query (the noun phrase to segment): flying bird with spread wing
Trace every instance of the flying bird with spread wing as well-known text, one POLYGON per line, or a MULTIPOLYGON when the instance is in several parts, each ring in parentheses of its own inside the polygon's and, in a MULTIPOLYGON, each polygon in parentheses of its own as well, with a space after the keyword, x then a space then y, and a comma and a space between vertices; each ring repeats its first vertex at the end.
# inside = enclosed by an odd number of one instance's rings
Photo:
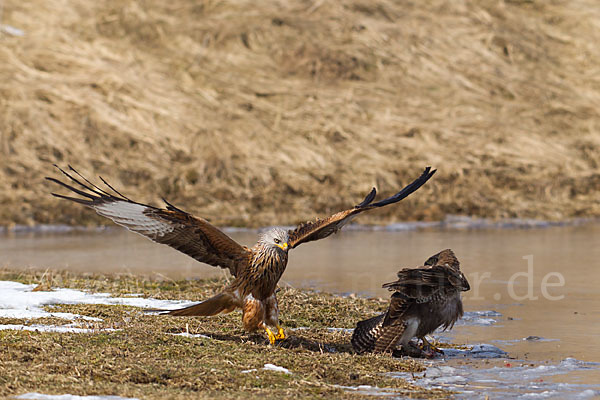
POLYGON ((51 177, 45 178, 80 196, 73 197, 52 193, 56 197, 66 199, 92 208, 99 214, 132 231, 140 234, 156 242, 170 246, 201 262, 228 270, 235 278, 222 292, 197 304, 182 309, 165 312, 174 316, 210 316, 242 309, 242 319, 244 330, 251 332, 264 329, 271 344, 286 337, 278 319, 278 304, 275 292, 277 284, 285 269, 288 261, 288 251, 303 243, 323 239, 338 231, 360 213, 398 202, 418 189, 429 180, 436 171, 427 166, 422 175, 391 197, 374 203, 376 192, 374 187, 363 201, 352 208, 337 213, 327 218, 304 223, 293 229, 272 228, 260 235, 257 243, 251 248, 240 245, 206 220, 192 215, 174 206, 165 200, 166 208, 159 208, 133 201, 117 191, 101 177, 102 181, 114 194, 95 185, 69 166, 70 173, 56 166, 73 183, 69 184, 51 177))
MULTIPOLYGON (((396 351, 400 345, 404 351, 409 347, 409 341, 414 337, 422 339, 424 354, 432 354, 431 350, 441 352, 427 341, 425 337, 440 327, 444 329, 452 328, 454 324, 463 314, 461 292, 470 290, 470 285, 461 271, 459 262, 452 250, 446 249, 428 259, 423 266, 415 268, 405 268, 398 272, 398 281, 384 284, 384 288, 394 291, 387 312, 369 319, 359 322, 354 330, 351 342, 357 353, 373 352, 378 353, 390 353, 396 351)), ((410 349, 411 354, 416 353, 410 349)))

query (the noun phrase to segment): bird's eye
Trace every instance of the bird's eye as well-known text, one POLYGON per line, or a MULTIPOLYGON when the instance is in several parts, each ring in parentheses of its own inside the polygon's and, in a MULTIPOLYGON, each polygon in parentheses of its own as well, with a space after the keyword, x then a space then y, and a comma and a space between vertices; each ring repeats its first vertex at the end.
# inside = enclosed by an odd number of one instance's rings
POLYGON ((274 240, 275 244, 279 244, 280 242, 280 240, 276 238, 274 240))

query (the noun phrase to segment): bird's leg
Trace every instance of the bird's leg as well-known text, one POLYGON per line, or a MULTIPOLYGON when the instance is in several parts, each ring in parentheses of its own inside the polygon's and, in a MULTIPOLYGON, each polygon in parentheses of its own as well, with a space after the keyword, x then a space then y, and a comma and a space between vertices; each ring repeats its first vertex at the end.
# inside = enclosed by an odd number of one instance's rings
POLYGON ((269 341, 271 345, 274 345, 276 341, 276 337, 275 335, 269 327, 265 324, 263 324, 263 327, 267 334, 269 341))
POLYGON ((443 350, 440 349, 435 346, 428 341, 424 335, 423 337, 421 337, 422 342, 421 349, 423 349, 426 347, 427 347, 435 352, 442 354, 444 354, 443 350))
POLYGON ((278 324, 277 325, 278 332, 277 335, 276 334, 275 339, 280 340, 282 340, 286 338, 283 328, 278 324))

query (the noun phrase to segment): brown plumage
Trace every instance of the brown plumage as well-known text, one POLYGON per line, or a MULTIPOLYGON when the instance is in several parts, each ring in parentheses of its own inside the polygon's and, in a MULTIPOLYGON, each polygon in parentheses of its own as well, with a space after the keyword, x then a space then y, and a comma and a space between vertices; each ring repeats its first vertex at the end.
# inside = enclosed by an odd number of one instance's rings
POLYGON ((327 218, 305 223, 292 230, 273 228, 260 235, 258 242, 251 249, 240 245, 204 219, 195 217, 165 201, 166 208, 162 209, 136 202, 122 195, 101 178, 113 194, 93 184, 69 166, 70 173, 56 167, 82 190, 51 177, 46 178, 83 197, 79 198, 52 193, 54 196, 73 201, 92 208, 99 214, 108 218, 132 231, 143 235, 156 242, 168 245, 201 262, 228 269, 235 279, 223 292, 198 304, 166 313, 177 316, 212 315, 241 308, 243 312, 242 322, 247 331, 265 329, 271 342, 285 337, 278 323, 278 309, 275 291, 277 284, 287 265, 288 250, 304 243, 325 238, 338 231, 359 213, 400 201, 423 185, 436 172, 429 167, 425 169, 422 175, 395 195, 373 204, 376 193, 374 188, 361 203, 352 208, 337 213, 327 218), (276 327, 279 331, 275 335, 268 326, 276 327))
POLYGON ((398 272, 398 280, 393 282, 384 284, 383 287, 394 291, 387 312, 372 318, 359 322, 353 334, 351 341, 355 351, 359 353, 370 352, 382 353, 394 351, 398 346, 406 346, 413 337, 421 338, 426 343, 425 335, 430 334, 438 328, 449 329, 463 314, 461 292, 470 289, 469 283, 460 270, 460 265, 452 250, 446 249, 428 259, 422 267, 404 269, 398 272))

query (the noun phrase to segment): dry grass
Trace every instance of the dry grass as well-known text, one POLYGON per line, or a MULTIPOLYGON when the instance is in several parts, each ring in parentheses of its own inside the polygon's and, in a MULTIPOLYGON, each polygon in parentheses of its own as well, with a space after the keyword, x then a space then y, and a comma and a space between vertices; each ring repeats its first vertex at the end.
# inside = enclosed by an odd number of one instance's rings
MULTIPOLYGON (((122 306, 84 305, 64 305, 51 307, 53 311, 61 311, 101 318, 102 322, 89 323, 93 329, 114 328, 118 331, 86 334, 47 333, 20 331, 0 331, 0 397, 32 391, 61 394, 109 394, 148 399, 179 398, 183 399, 248 398, 278 399, 287 398, 361 398, 358 394, 343 390, 339 386, 369 385, 396 391, 400 395, 422 398, 446 398, 451 393, 440 390, 425 390, 384 374, 393 371, 423 371, 420 362, 410 359, 394 359, 386 355, 352 355, 349 334, 342 331, 329 332, 328 327, 353 327, 357 320, 383 307, 384 303, 374 299, 354 299, 285 288, 279 293, 282 321, 289 338, 272 348, 263 335, 250 335, 242 332, 239 313, 213 317, 177 318, 144 314, 137 308, 122 306), (266 362, 287 368, 291 371, 291 375, 261 370, 266 362), (185 332, 186 324, 191 334, 204 334, 211 338, 192 338, 170 335, 185 332), (257 369, 252 373, 242 373, 250 369, 257 369), (294 332, 293 327, 305 327, 294 332)), ((223 286, 223 281, 153 281, 133 276, 92 276, 60 272, 42 277, 42 272, 0 270, 0 280, 17 280, 22 282, 101 291, 115 294, 138 293, 157 298, 174 298, 203 299, 223 286)), ((0 324, 63 324, 70 321, 51 318, 24 321, 15 319, 0 318, 0 324)))
POLYGON ((448 214, 465 214, 495 218, 514 217, 556 219, 599 215, 600 105, 600 4, 594 0, 513 0, 394 2, 389 0, 299 1, 163 1, 5 0, 2 23, 24 29, 25 37, 0 36, 0 223, 97 223, 93 214, 51 198, 42 177, 53 173, 51 163, 72 164, 89 175, 102 174, 125 193, 142 201, 159 203, 160 195, 219 224, 251 226, 292 223, 354 204, 375 184, 385 195, 399 188, 429 164, 440 169, 433 181, 401 205, 360 219, 374 223, 403 219, 439 219, 448 214))

